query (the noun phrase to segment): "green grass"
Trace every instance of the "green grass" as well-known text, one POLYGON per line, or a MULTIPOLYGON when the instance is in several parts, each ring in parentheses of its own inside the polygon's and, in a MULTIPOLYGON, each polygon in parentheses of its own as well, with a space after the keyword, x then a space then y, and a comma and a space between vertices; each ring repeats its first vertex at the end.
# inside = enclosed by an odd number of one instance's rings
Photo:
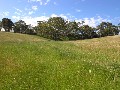
POLYGON ((119 90, 120 88, 120 36, 116 36, 100 38, 88 40, 68 41, 52 41, 36 36, 27 35, 10 33, 2 32, 0 32, 0 90, 119 90))

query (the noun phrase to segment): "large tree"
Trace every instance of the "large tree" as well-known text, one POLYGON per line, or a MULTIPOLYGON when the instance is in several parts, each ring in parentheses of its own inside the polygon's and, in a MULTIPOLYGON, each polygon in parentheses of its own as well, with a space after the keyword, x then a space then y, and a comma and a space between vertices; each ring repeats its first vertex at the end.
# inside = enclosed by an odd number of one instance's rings
POLYGON ((120 22, 118 25, 118 31, 120 34, 120 22))
POLYGON ((26 21, 20 20, 14 23, 14 32, 17 33, 25 33, 25 31, 26 31, 28 27, 25 22, 26 21))
POLYGON ((47 22, 48 21, 38 21, 38 26, 36 27, 37 35, 39 35, 43 37, 50 38, 52 37, 49 37, 50 33, 49 34, 50 30, 49 26, 47 22))
POLYGON ((70 21, 72 22, 67 23, 67 35, 70 40, 80 39, 79 38, 79 23, 80 25, 79 21, 78 23, 74 21, 70 21))
POLYGON ((0 32, 2 28, 2 22, 0 20, 0 32))
POLYGON ((10 20, 12 19, 4 18, 2 20, 2 25, 5 30, 5 31, 10 32, 10 31, 12 28, 12 26, 14 26, 13 22, 10 20))
POLYGON ((0 21, 0 27, 2 27, 2 21, 0 21))
POLYGON ((60 17, 51 17, 53 18, 49 18, 48 23, 55 31, 65 30, 66 28, 66 23, 64 19, 60 17))
POLYGON ((52 17, 47 20, 49 21, 38 21, 38 28, 37 33, 41 36, 56 40, 62 40, 64 36, 65 38, 66 34, 66 22, 63 18, 59 17, 52 17))
POLYGON ((119 31, 117 27, 118 26, 116 26, 109 22, 101 22, 103 23, 99 23, 101 24, 97 26, 97 28, 99 31, 99 35, 102 36, 116 35, 118 35, 119 31))
POLYGON ((67 21, 60 17, 52 17, 47 20, 49 21, 40 21, 38 22, 38 26, 34 28, 37 30, 37 34, 44 37, 56 40, 67 40, 65 39, 69 40, 67 39, 72 40, 83 39, 87 39, 104 36, 112 35, 116 35, 119 33, 119 29, 118 26, 116 26, 109 22, 105 22, 99 23, 101 24, 96 27, 98 28, 90 27, 89 25, 85 25, 83 24, 84 22, 83 20, 81 23, 74 21, 67 21))
POLYGON ((48 24, 50 27, 53 33, 53 39, 58 40, 64 40, 68 39, 66 35, 67 35, 67 21, 63 19, 65 18, 59 17, 51 17, 53 18, 49 18, 48 23, 48 24))
POLYGON ((96 34, 95 29, 96 28, 91 27, 88 25, 84 25, 80 27, 78 28, 80 28, 80 32, 82 37, 80 38, 85 39, 89 39, 95 37, 96 34))

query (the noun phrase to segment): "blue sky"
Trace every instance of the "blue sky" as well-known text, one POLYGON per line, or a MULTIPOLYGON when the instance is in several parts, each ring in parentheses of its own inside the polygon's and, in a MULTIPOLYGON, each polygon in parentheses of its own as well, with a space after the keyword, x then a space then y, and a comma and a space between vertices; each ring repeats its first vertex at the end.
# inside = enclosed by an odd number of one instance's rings
POLYGON ((43 20, 47 20, 49 17, 53 17, 60 16, 64 18, 65 19, 71 20, 75 20, 80 22, 83 20, 86 22, 84 23, 94 27, 100 23, 100 22, 105 21, 111 22, 116 25, 119 23, 120 23, 120 0, 0 0, 0 20, 2 20, 2 18, 9 18, 14 22, 15 22, 21 19, 25 21, 28 24, 32 24, 33 26, 37 25, 37 21, 43 20))

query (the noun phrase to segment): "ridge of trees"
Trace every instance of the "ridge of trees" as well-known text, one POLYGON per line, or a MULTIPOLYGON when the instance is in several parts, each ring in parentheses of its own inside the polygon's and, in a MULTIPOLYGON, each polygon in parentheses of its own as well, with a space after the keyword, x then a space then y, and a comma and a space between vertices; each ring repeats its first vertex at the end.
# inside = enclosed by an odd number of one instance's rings
POLYGON ((15 30, 14 31, 14 33, 31 34, 35 34, 49 39, 58 40, 64 41, 65 40, 73 40, 88 39, 97 38, 101 37, 108 36, 118 35, 120 31, 120 22, 117 26, 112 24, 113 23, 107 22, 102 22, 95 28, 96 27, 91 27, 88 25, 84 25, 84 21, 81 22, 71 21, 66 20, 61 17, 51 17, 46 21, 38 21, 38 25, 34 27, 33 27, 30 25, 26 25, 25 21, 21 20, 18 21, 14 23, 10 20, 12 19, 4 18, 3 17, 2 21, 0 21, 0 27, 3 27, 4 28, 6 32, 10 32, 11 29, 15 30))

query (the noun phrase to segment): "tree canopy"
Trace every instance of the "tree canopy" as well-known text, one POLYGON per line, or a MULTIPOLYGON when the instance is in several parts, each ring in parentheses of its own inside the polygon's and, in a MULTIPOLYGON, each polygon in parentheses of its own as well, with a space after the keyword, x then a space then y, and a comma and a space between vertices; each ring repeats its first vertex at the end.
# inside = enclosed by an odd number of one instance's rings
POLYGON ((25 21, 21 20, 20 20, 14 23, 14 31, 18 33, 25 33, 25 31, 27 28, 25 21))
POLYGON ((10 32, 10 31, 12 28, 12 26, 14 26, 13 22, 10 20, 12 19, 4 18, 2 20, 2 25, 5 30, 5 31, 10 32))
POLYGON ((8 32, 13 28, 15 33, 32 34, 36 34, 42 37, 43 37, 55 40, 72 40, 87 39, 103 37, 105 36, 118 35, 120 31, 120 22, 117 26, 112 24, 113 23, 107 22, 102 22, 96 27, 91 27, 88 25, 83 24, 86 22, 82 21, 80 24, 80 22, 72 21, 65 20, 64 18, 60 17, 51 17, 46 21, 38 21, 38 25, 34 27, 30 26, 31 25, 26 25, 25 21, 21 20, 18 21, 14 23, 10 20, 12 19, 4 18, 3 17, 2 22, 0 22, 0 26, 1 26, 6 30, 4 31, 8 31, 8 32), (33 28, 28 28, 31 27, 33 28))

